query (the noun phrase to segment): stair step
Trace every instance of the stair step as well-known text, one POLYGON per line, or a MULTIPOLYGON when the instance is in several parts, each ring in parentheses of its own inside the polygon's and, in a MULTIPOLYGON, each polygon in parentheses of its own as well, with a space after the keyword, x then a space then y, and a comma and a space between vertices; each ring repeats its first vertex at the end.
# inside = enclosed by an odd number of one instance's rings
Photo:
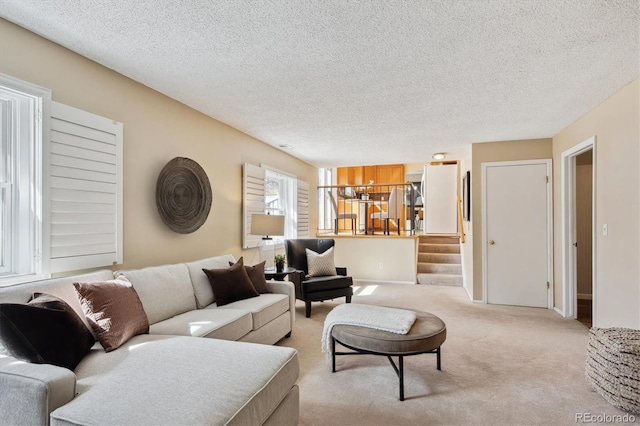
POLYGON ((456 243, 457 244, 445 244, 423 243, 419 243, 418 252, 421 253, 460 253, 460 245, 456 243))
POLYGON ((461 264, 461 254, 445 253, 418 253, 418 263, 433 263, 456 264, 461 264))
POLYGON ((420 235, 419 238, 419 244, 425 243, 438 244, 459 244, 459 237, 436 236, 420 235))
POLYGON ((425 263, 419 262, 417 266, 417 270, 418 274, 423 273, 439 274, 454 275, 462 275, 462 266, 459 264, 430 263, 425 263))
POLYGON ((417 284, 426 285, 431 285, 454 286, 462 286, 463 284, 462 275, 432 274, 426 274, 421 273, 417 274, 417 284))

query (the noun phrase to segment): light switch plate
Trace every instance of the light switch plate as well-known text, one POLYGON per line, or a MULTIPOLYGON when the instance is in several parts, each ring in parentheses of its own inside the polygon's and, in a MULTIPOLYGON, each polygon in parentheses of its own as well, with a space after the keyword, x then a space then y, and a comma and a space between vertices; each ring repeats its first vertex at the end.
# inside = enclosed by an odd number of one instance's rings
POLYGON ((603 236, 607 236, 608 234, 608 226, 607 224, 603 224, 602 229, 603 236))

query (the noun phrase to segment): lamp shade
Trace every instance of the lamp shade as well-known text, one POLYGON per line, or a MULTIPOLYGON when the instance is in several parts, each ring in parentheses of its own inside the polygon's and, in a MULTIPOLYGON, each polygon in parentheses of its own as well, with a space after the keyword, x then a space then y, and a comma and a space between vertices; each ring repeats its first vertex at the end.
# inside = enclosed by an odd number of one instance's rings
POLYGON ((284 235, 284 215, 252 214, 251 219, 251 229, 250 233, 253 235, 272 236, 279 236, 284 235))

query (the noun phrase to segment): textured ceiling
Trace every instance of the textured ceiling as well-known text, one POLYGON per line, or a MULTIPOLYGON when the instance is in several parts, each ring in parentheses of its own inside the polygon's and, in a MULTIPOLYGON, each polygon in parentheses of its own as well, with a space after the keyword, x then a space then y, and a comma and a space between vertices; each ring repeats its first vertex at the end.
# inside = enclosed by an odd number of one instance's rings
POLYGON ((290 145, 289 153, 317 166, 424 162, 436 151, 450 152, 450 158, 471 142, 551 137, 639 76, 639 0, 431 0, 395 1, 299 0, 215 1, 195 0, 0 0, 1 16, 274 146, 290 145))

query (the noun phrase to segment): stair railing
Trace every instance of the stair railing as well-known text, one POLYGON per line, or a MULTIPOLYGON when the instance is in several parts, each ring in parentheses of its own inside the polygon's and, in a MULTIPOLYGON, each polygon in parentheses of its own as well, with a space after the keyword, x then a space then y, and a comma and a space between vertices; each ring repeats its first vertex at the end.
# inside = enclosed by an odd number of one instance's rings
POLYGON ((461 243, 465 243, 465 236, 463 224, 462 205, 462 201, 460 197, 458 195, 457 199, 458 213, 458 234, 461 243))

